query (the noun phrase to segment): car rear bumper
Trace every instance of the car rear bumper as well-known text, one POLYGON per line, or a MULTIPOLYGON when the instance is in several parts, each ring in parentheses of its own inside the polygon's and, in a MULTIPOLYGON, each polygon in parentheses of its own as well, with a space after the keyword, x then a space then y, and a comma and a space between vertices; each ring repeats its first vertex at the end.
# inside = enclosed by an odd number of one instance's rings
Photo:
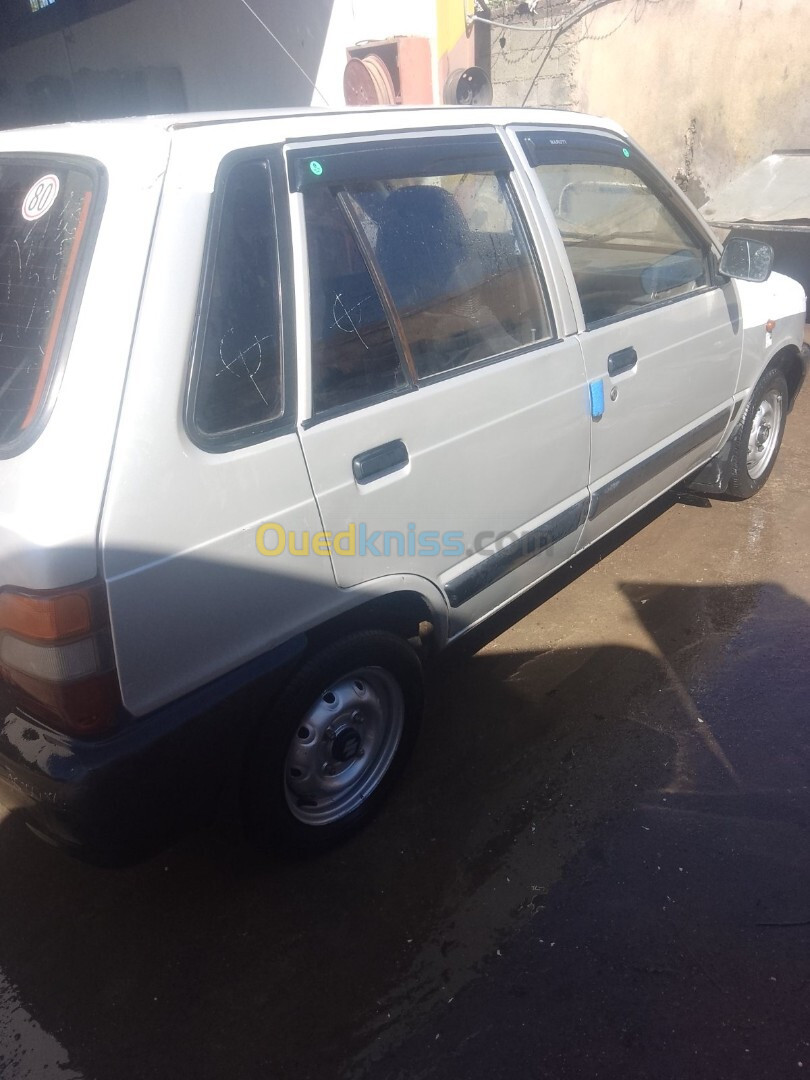
POLYGON ((0 723, 0 801, 20 810, 33 832, 76 855, 95 862, 120 863, 140 858, 160 848, 175 836, 214 817, 230 781, 238 776, 253 725, 307 647, 303 636, 147 717, 131 720, 114 735, 103 740, 78 740, 54 733, 13 707, 3 707, 0 723))

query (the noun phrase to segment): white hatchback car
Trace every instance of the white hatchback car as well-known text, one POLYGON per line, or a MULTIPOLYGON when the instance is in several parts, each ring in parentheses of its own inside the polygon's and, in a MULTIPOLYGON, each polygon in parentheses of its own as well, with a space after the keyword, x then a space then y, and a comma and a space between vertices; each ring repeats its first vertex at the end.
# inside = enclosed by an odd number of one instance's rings
POLYGON ((618 126, 606 120, 551 111, 405 108, 151 118, 6 132, 0 135, 0 775, 6 800, 23 805, 33 831, 92 859, 143 849, 209 810, 235 784, 250 832, 263 846, 319 848, 344 836, 375 810, 414 742, 422 700, 420 653, 456 638, 685 478, 698 488, 745 498, 760 489, 774 465, 786 418, 804 376, 802 287, 770 271, 771 249, 739 238, 722 251, 701 217, 618 126))

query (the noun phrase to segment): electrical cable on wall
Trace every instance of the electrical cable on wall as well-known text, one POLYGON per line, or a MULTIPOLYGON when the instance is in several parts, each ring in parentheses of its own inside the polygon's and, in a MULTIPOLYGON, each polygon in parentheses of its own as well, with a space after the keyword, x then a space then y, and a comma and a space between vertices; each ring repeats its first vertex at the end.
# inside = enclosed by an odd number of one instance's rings
POLYGON ((510 23, 489 19, 475 14, 467 16, 467 21, 469 25, 477 23, 504 29, 537 33, 554 32, 559 29, 562 24, 558 24, 554 26, 539 26, 510 23))

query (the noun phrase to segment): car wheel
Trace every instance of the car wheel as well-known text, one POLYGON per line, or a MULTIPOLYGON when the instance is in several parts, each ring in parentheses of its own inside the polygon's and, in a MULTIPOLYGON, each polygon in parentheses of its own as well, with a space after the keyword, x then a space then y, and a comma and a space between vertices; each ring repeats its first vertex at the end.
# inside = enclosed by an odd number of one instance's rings
POLYGON ((730 479, 727 490, 728 494, 737 499, 747 499, 760 490, 766 482, 774 466, 782 439, 787 415, 788 389, 784 375, 779 368, 771 368, 763 375, 752 394, 740 423, 739 430, 730 460, 730 479))
POLYGON ((252 746, 246 772, 245 807, 249 835, 264 850, 306 854, 323 850, 343 840, 366 822, 379 807, 411 751, 419 728, 423 696, 422 667, 413 649, 404 640, 389 632, 364 631, 340 640, 314 657, 299 670, 279 699, 252 746))

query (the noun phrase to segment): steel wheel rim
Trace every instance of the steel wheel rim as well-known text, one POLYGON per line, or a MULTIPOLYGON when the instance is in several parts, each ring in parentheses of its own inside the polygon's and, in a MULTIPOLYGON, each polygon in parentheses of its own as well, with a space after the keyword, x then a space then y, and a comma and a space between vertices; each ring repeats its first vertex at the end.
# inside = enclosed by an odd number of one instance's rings
POLYGON ((754 417, 749 437, 746 463, 749 476, 754 480, 759 478, 767 469, 774 455, 781 425, 782 409, 782 394, 776 389, 772 389, 763 398, 754 417))
POLYGON ((296 819, 307 825, 320 826, 339 821, 357 810, 378 786, 390 766, 400 742, 404 725, 405 706, 402 690, 396 679, 382 667, 367 667, 350 672, 326 687, 300 720, 289 746, 284 765, 284 783, 287 806, 296 819))

